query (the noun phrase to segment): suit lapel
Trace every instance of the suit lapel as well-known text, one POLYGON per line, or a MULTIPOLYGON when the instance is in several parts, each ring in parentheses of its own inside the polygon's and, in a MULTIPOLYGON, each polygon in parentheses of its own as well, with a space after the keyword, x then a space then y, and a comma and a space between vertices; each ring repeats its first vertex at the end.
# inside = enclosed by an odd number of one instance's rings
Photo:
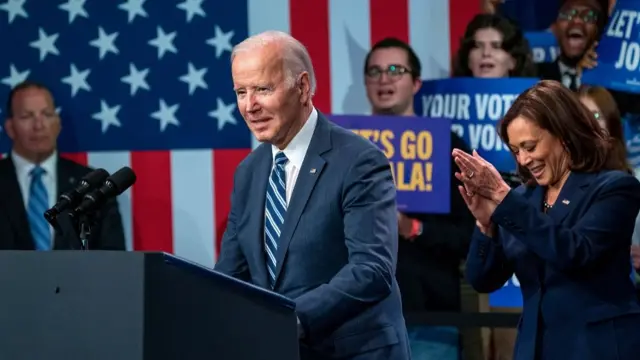
POLYGON ((548 215, 559 223, 561 223, 567 215, 575 206, 583 195, 584 193, 583 188, 589 184, 593 175, 584 173, 579 173, 571 172, 566 182, 563 186, 552 208, 548 211, 548 215))
POLYGON ((6 210, 6 215, 13 231, 14 237, 14 243, 12 248, 23 250, 35 250, 34 245, 30 230, 21 190, 17 179, 15 167, 10 156, 7 159, 3 160, 0 169, 0 187, 3 191, 2 201, 6 210))
POLYGON ((254 263, 258 264, 257 268, 261 271, 255 275, 261 287, 268 288, 268 281, 266 263, 264 248, 264 221, 265 213, 264 213, 266 194, 266 188, 273 160, 271 156, 270 145, 262 145, 257 151, 262 152, 256 158, 257 164, 255 173, 250 183, 250 187, 249 196, 254 199, 250 203, 258 208, 253 211, 248 211, 249 217, 247 223, 249 231, 252 232, 250 239, 255 239, 257 245, 251 255, 254 263))
POLYGON ((323 170, 327 161, 321 155, 331 149, 330 123, 318 111, 318 118, 316 127, 304 161, 298 174, 295 187, 285 216, 284 227, 280 236, 278 250, 276 256, 277 266, 275 274, 276 282, 282 269, 283 263, 291 241, 301 216, 323 170))
POLYGON ((544 188, 540 186, 535 186, 537 187, 532 188, 529 193, 529 201, 535 206, 538 211, 542 211, 543 200, 544 194, 544 188))

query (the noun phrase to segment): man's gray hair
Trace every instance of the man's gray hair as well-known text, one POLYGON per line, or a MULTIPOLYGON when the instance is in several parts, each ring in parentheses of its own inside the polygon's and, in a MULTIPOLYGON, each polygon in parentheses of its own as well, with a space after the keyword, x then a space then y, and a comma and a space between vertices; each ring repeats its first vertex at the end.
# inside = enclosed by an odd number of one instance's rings
POLYGON ((250 50, 276 42, 281 45, 282 51, 281 56, 282 56, 285 75, 285 82, 288 87, 293 87, 299 76, 304 72, 309 73, 310 89, 311 96, 315 95, 316 87, 316 79, 311 59, 306 47, 299 41, 287 33, 279 31, 265 31, 245 39, 234 47, 231 54, 231 63, 238 52, 250 50))

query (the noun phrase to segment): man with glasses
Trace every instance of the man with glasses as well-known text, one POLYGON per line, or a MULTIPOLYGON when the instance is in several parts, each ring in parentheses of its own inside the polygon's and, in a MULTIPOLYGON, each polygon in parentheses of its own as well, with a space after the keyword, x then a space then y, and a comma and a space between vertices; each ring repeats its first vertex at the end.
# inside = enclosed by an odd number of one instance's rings
MULTIPOLYGON (((399 238, 398 261, 396 277, 399 284, 405 313, 431 311, 453 312, 460 311, 460 263, 466 256, 474 224, 474 220, 458 193, 454 172, 457 166, 451 161, 451 212, 445 215, 437 214, 398 213, 399 238)), ((414 109, 414 97, 421 85, 421 64, 415 53, 407 43, 394 38, 387 38, 375 44, 365 59, 364 70, 366 91, 373 115, 416 116, 414 109)), ((457 334, 453 333, 455 344, 423 344, 433 351, 439 351, 437 358, 447 360, 452 352, 457 353, 457 334)), ((458 135, 451 131, 451 146, 469 152, 468 147, 458 135)), ((409 328, 412 333, 412 351, 415 356, 424 351, 416 337, 425 338, 409 328)), ((426 121, 417 117, 414 121, 426 121)), ((428 339, 436 336, 427 335, 428 339)))
POLYGON ((604 29, 608 20, 607 12, 608 6, 608 0, 566 0, 561 7, 556 21, 552 27, 560 47, 560 56, 552 63, 540 63, 538 67, 538 74, 541 79, 555 80, 561 82, 569 89, 576 91, 580 88, 581 82, 578 67, 579 62, 592 47, 604 29))

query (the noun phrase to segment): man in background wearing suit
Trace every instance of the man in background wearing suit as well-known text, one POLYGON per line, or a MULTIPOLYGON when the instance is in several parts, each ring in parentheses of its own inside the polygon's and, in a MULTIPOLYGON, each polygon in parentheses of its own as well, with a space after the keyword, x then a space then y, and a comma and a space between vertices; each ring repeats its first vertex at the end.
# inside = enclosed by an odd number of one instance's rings
POLYGON ((608 19, 607 12, 608 5, 606 0, 565 0, 560 9, 556 21, 553 25, 555 34, 560 48, 560 54, 554 62, 538 63, 538 76, 544 80, 555 80, 560 82, 566 87, 576 92, 581 86, 581 76, 578 66, 580 61, 599 38, 605 27, 608 19))
POLYGON ((398 286, 395 279, 398 231, 396 212, 396 191, 388 161, 380 149, 369 141, 328 121, 312 104, 316 83, 310 57, 303 45, 286 33, 268 32, 248 38, 232 51, 232 74, 239 110, 255 137, 262 142, 238 167, 235 174, 229 218, 215 270, 281 294, 295 300, 298 320, 302 359, 323 359, 327 358, 381 360, 410 360, 410 353, 398 286))
MULTIPOLYGON (((456 166, 451 158, 450 189, 451 212, 445 214, 397 213, 399 234, 398 263, 396 277, 400 287, 405 314, 420 312, 457 312, 461 311, 460 266, 467 255, 475 221, 457 190, 458 181, 454 177, 456 166)), ((364 62, 365 87, 373 115, 405 116, 416 117, 415 121, 425 121, 417 117, 414 107, 414 97, 421 85, 421 63, 413 49, 405 42, 396 38, 386 38, 373 45, 364 62)), ((457 358, 459 345, 457 331, 451 327, 409 326, 410 336, 413 356, 428 356, 441 359, 457 358)), ((455 132, 450 131, 451 150, 457 148, 471 152, 463 140, 455 132)))
MULTIPOLYGON (((80 179, 93 169, 62 158, 57 153, 57 139, 61 129, 60 119, 56 111, 52 94, 45 86, 32 82, 25 82, 14 87, 10 93, 6 109, 7 117, 4 128, 13 145, 10 155, 0 161, 0 233, 0 249, 9 250, 40 250, 79 249, 79 240, 68 234, 62 234, 52 228, 43 216, 44 212, 55 204, 59 195, 72 189, 80 179)), ((97 214, 97 226, 92 229, 93 236, 89 241, 89 247, 93 249, 112 250, 125 250, 125 241, 121 217, 115 200, 110 200, 97 214)))

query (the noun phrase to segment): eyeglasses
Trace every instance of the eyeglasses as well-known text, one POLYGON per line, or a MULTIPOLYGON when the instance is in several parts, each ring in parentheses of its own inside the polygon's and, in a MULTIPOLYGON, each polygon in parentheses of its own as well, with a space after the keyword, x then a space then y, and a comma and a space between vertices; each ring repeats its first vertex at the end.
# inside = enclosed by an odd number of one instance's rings
POLYGON ((369 79, 376 80, 380 79, 383 73, 393 80, 399 79, 402 75, 407 74, 412 74, 411 70, 401 65, 396 65, 392 64, 387 67, 387 69, 383 69, 378 66, 374 66, 367 68, 366 75, 369 79))
POLYGON ((597 11, 586 9, 583 10, 571 9, 559 12, 558 19, 561 20, 570 21, 576 18, 580 19, 586 23, 595 24, 598 20, 599 15, 597 11))

